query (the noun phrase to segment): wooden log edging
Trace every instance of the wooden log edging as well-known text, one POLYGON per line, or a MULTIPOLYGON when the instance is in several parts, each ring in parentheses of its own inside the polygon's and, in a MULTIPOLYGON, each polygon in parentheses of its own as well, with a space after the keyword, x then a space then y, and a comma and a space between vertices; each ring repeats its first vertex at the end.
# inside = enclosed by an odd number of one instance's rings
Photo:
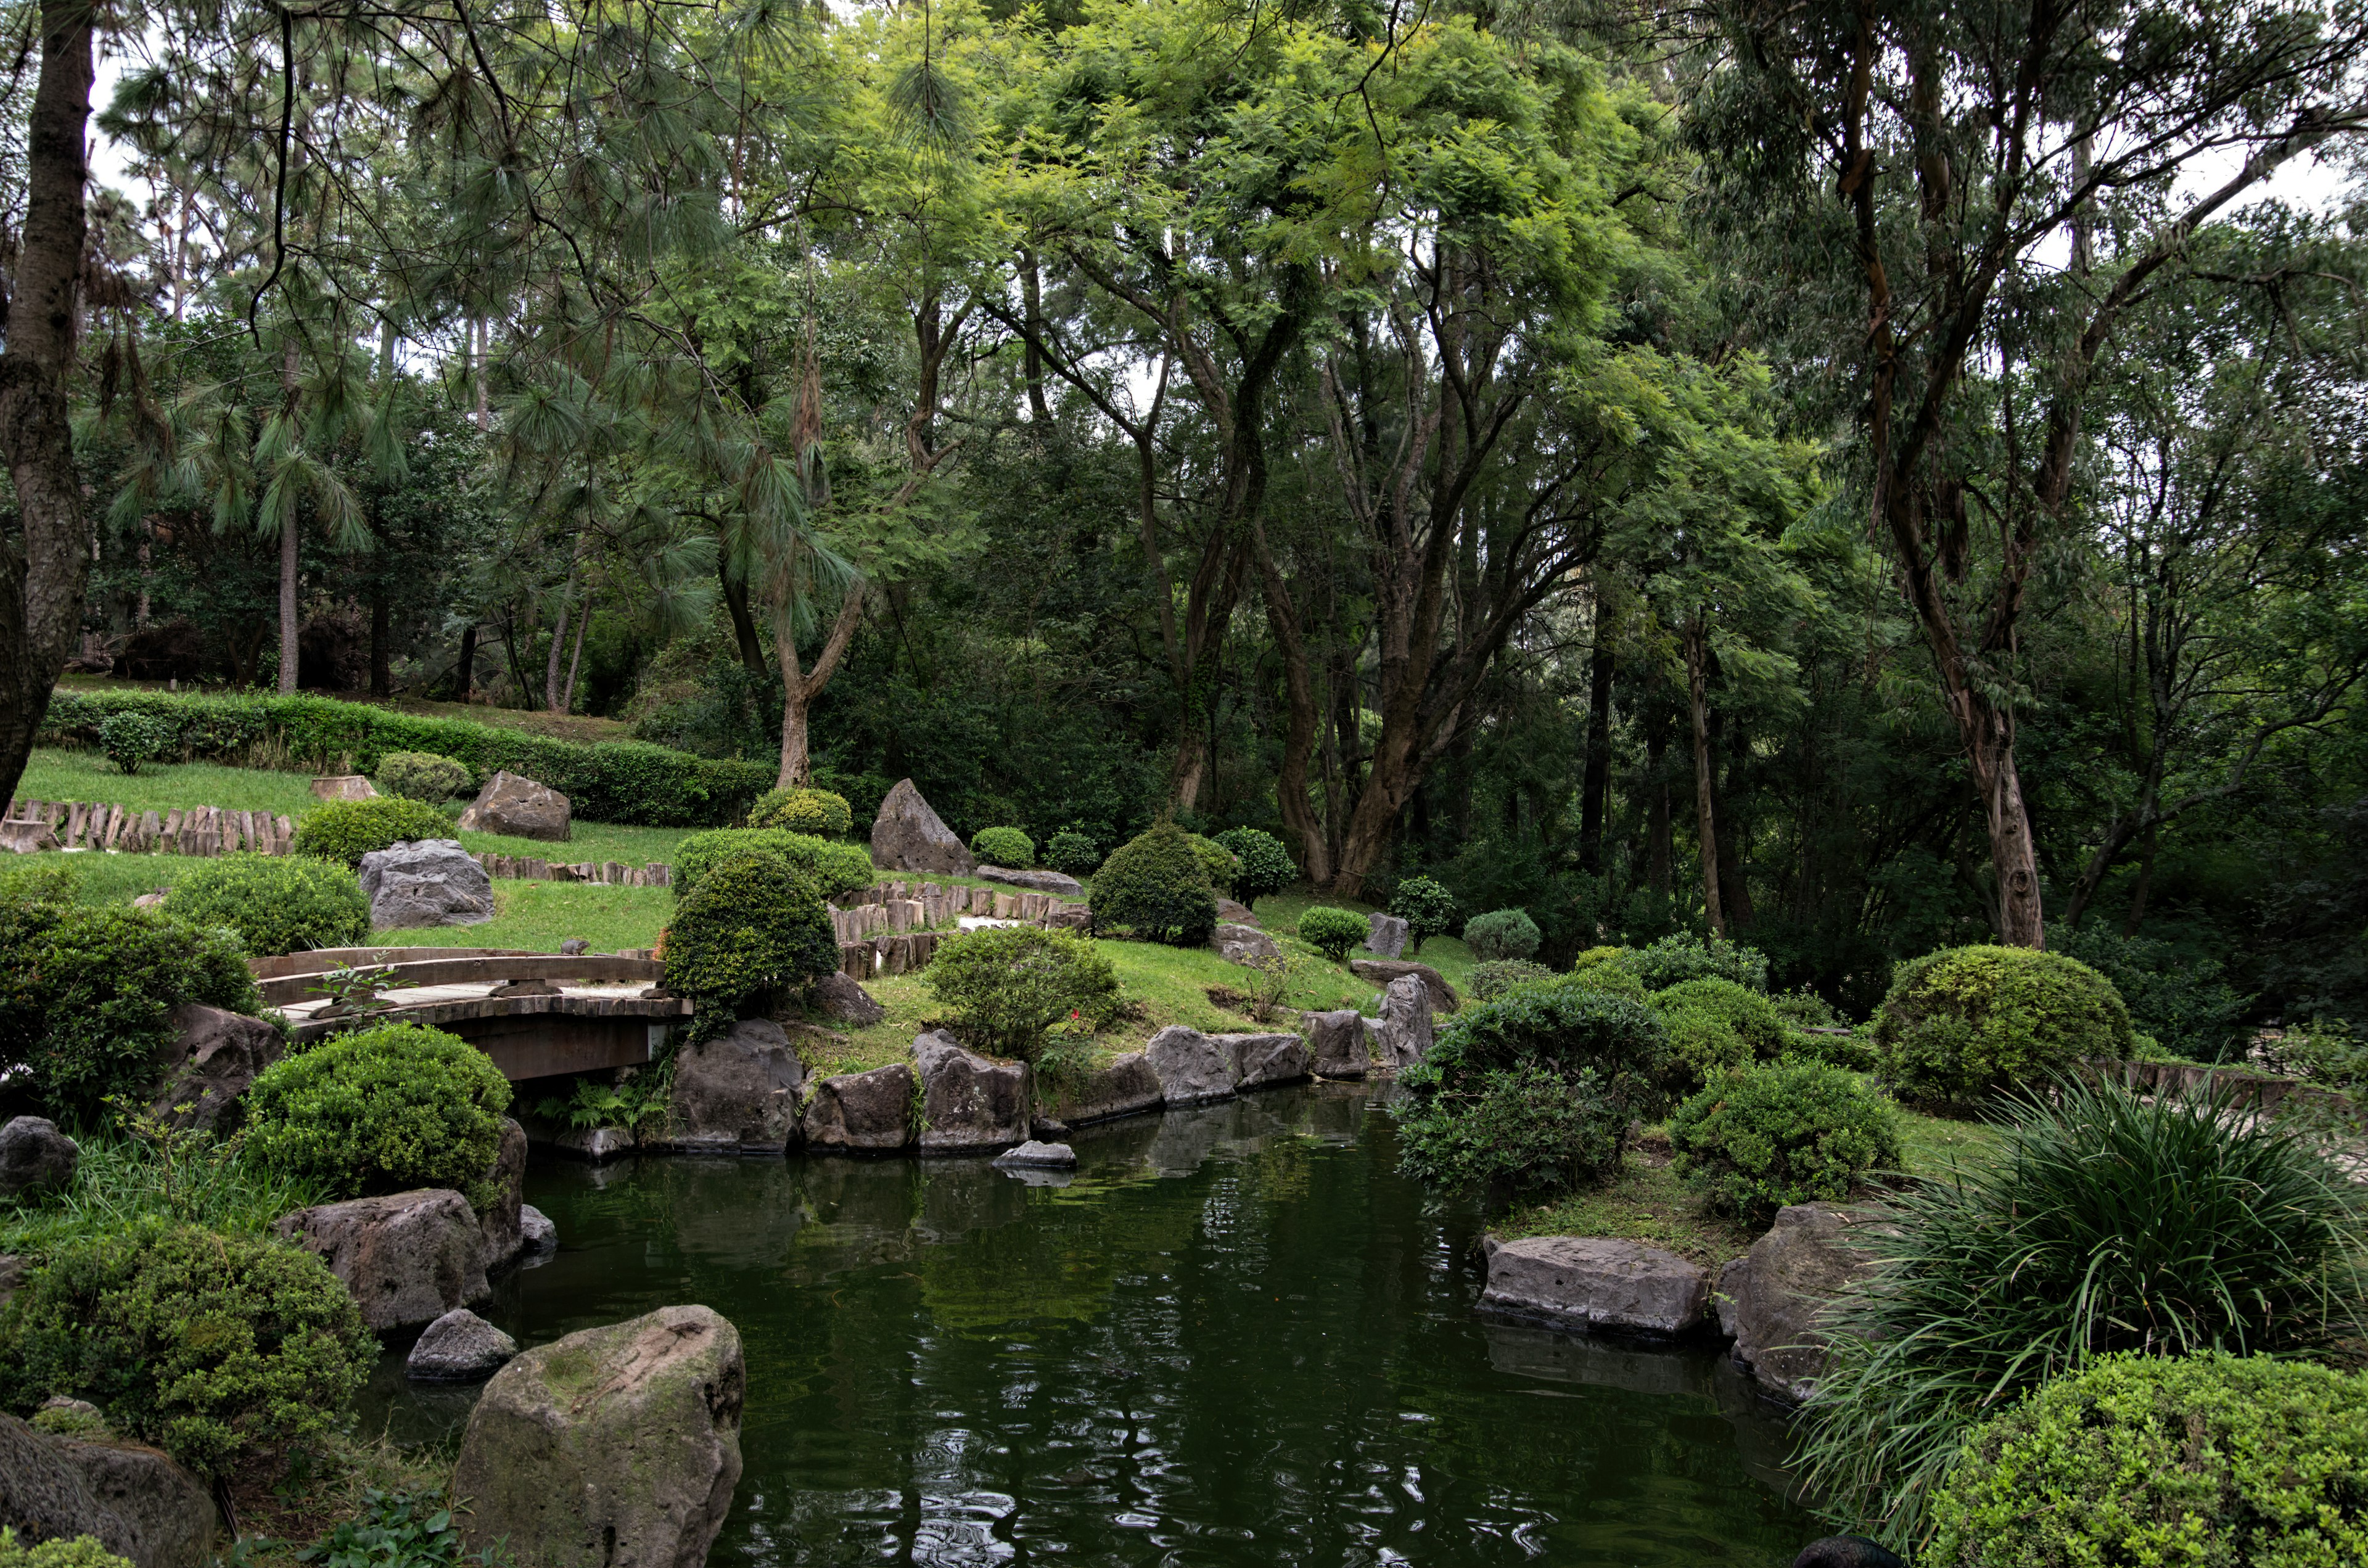
POLYGON ((656 861, 639 867, 615 861, 566 863, 538 858, 515 857, 482 852, 472 855, 491 878, 610 885, 671 887, 671 865, 656 861))
POLYGON ((33 826, 46 826, 56 848, 141 854, 165 853, 208 858, 241 852, 283 857, 290 853, 295 824, 288 815, 204 806, 174 809, 163 813, 107 802, 45 801, 28 797, 11 800, 5 821, 22 827, 7 835, 13 846, 37 847, 33 826))
POLYGON ((999 892, 987 888, 893 881, 837 895, 830 913, 844 973, 859 981, 917 971, 928 965, 946 930, 965 915, 1019 922, 1047 927, 1078 928, 1086 925, 1088 905, 1044 893, 999 892))

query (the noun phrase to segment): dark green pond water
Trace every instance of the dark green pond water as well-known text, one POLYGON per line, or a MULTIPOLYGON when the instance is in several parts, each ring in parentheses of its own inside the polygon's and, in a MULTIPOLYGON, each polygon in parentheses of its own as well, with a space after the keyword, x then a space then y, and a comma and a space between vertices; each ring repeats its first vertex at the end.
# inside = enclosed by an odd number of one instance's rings
MULTIPOLYGON (((538 1161, 527 1194, 559 1227, 557 1256, 503 1278, 484 1314, 529 1345, 677 1301, 712 1305, 739 1327, 748 1365, 743 1479, 712 1563, 768 1567, 858 1563, 1360 1564, 1781 1565, 1819 1530, 1781 1494, 1783 1430, 1716 1352, 1649 1350, 1483 1320, 1472 1309, 1482 1284, 1477 1211, 1426 1212, 1421 1190, 1397 1176, 1390 1119, 1362 1091, 1325 1085, 1081 1130, 1078 1173, 1065 1186, 1032 1185, 978 1161, 650 1159, 606 1167, 538 1161)), ((390 1357, 371 1407, 399 1441, 453 1441, 474 1392, 408 1388, 390 1357)))

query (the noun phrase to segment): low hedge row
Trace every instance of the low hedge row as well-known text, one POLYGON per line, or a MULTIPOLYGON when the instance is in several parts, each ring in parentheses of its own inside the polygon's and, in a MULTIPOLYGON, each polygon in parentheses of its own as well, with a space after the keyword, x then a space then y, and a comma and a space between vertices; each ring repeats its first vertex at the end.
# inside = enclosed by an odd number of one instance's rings
POLYGON ((575 816, 591 822, 658 826, 712 825, 733 822, 776 780, 772 764, 708 759, 643 742, 573 742, 464 720, 421 716, 315 696, 211 696, 128 689, 53 694, 40 738, 96 745, 103 721, 128 711, 151 716, 170 729, 172 739, 164 755, 189 760, 246 761, 256 750, 281 749, 300 764, 323 768, 339 765, 375 774, 382 758, 396 753, 429 753, 461 761, 480 780, 501 768, 536 779, 569 797, 575 816))

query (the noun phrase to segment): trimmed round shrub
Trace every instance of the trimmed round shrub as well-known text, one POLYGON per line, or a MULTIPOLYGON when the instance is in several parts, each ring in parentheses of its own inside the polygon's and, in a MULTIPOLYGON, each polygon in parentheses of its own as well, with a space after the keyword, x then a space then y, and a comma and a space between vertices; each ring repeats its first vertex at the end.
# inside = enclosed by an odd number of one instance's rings
POLYGON ((969 847, 983 863, 1011 869, 1027 869, 1035 863, 1035 845, 1027 834, 1018 827, 985 827, 973 836, 969 847))
POLYGON ((1668 1125, 1679 1173, 1705 1193, 1713 1209, 1763 1227, 1787 1204, 1843 1199, 1867 1173, 1878 1168, 1897 1168, 1902 1157, 1896 1110, 1854 1074, 1821 1064, 1790 1064, 1749 1069, 1726 1075, 1677 1108, 1668 1125))
POLYGON ((1818 1033, 1795 1033, 1787 1043, 1784 1059, 1822 1062, 1855 1073, 1874 1074, 1880 1070, 1881 1057, 1870 1035, 1860 1030, 1846 1034, 1818 1033))
POLYGON ((811 881, 825 900, 871 885, 878 875, 866 846, 778 829, 723 829, 688 835, 677 844, 672 867, 672 884, 678 903, 687 897, 712 868, 731 857, 752 853, 766 855, 811 881))
POLYGON ((1470 973, 1468 988, 1475 1000, 1488 1001, 1502 995, 1518 986, 1540 983, 1553 978, 1553 972, 1543 965, 1519 960, 1494 960, 1475 964, 1470 973))
POLYGON ((1595 992, 1644 1004, 1650 999, 1643 983, 1628 971, 1614 963, 1600 962, 1554 978, 1550 983, 1556 987, 1595 992))
POLYGON ((2368 1374, 2264 1357, 2237 1358, 2208 1352, 2180 1358, 2116 1355, 2045 1386, 1971 1435, 1957 1467, 1932 1504, 1935 1534, 1917 1561, 1932 1568, 2054 1568, 2059 1564, 2152 1563, 2188 1568, 2334 1568, 2368 1562, 2368 1374))
POLYGON ((1453 1189, 1498 1183, 1520 1191, 1561 1191, 1598 1179, 1618 1165, 1631 1110, 1589 1068, 1567 1075, 1536 1061, 1516 1066, 1482 1073, 1450 1087, 1396 1103, 1402 1171, 1427 1183, 1453 1189))
POLYGON ((1843 1026, 1844 1021, 1835 1007, 1821 995, 1805 988, 1800 988, 1770 996, 1770 1002, 1788 1025, 1796 1028, 1827 1028, 1843 1026))
POLYGON ((484 1179, 497 1153, 512 1089, 486 1055, 450 1034, 416 1024, 390 1024, 332 1038, 273 1064, 257 1076, 245 1097, 248 1155, 277 1171, 324 1180, 342 1199, 434 1187, 460 1190, 480 1208, 492 1198, 484 1179))
POLYGON ((1456 1087, 1470 1076, 1541 1062, 1569 1078, 1584 1068, 1595 1071, 1605 1091, 1641 1109, 1659 1104, 1656 1084, 1664 1073, 1668 1043, 1660 1023, 1648 1007, 1625 998, 1556 983, 1519 988, 1495 1000, 1465 1006, 1440 1030, 1424 1062, 1401 1074, 1401 1083, 1415 1091, 1456 1087))
POLYGON ((11 1087, 28 1087, 49 1114, 75 1123, 95 1120, 107 1097, 120 1095, 145 1098, 154 1087, 156 1057, 171 1043, 170 1013, 185 1002, 250 1013, 261 1011, 261 1001, 234 933, 124 906, 65 905, 33 896, 0 907, 0 1077, 14 1069, 27 1075, 11 1087))
POLYGON ((351 869, 312 856, 274 857, 243 852, 199 863, 183 875, 169 895, 174 915, 197 924, 227 927, 235 932, 250 955, 274 955, 361 945, 371 932, 370 903, 351 869))
POLYGON ((1095 931, 1125 931, 1137 937, 1181 947, 1201 947, 1210 939, 1216 923, 1215 892, 1206 867, 1187 834, 1170 823, 1161 823, 1113 852, 1094 876, 1088 898, 1095 931))
POLYGON ((152 1221, 65 1245, 22 1288, 0 1321, 0 1403, 23 1411, 53 1395, 87 1400, 101 1406, 114 1432, 158 1446, 199 1473, 220 1477, 244 1454, 272 1450, 335 1430, 380 1353, 349 1291, 317 1256, 280 1241, 152 1221))
POLYGON ((1235 864, 1232 878, 1233 896, 1254 910, 1258 899, 1283 892, 1297 878, 1298 869, 1283 842, 1270 835, 1254 828, 1238 827, 1216 835, 1215 842, 1235 855, 1235 864))
POLYGON ((112 1554, 98 1538, 86 1534, 71 1539, 53 1538, 37 1542, 21 1541, 8 1527, 0 1527, 0 1568, 132 1568, 131 1560, 112 1554))
POLYGON ((1343 908, 1318 905, 1304 910, 1297 922, 1296 934, 1304 941, 1317 949, 1334 962, 1341 962, 1349 952, 1365 940, 1372 930, 1369 917, 1343 908))
POLYGON ((1237 869, 1237 860, 1233 851, 1214 840, 1197 835, 1187 834, 1184 837, 1209 877, 1213 890, 1218 893, 1231 895, 1233 878, 1237 869))
POLYGON ((402 842, 455 839, 455 824, 441 810, 424 801, 395 797, 381 797, 370 800, 329 801, 309 812, 297 824, 291 847, 297 854, 313 856, 356 867, 364 856, 402 842))
POLYGON ((1411 953, 1418 954, 1425 938, 1454 930, 1461 917, 1456 901, 1443 885, 1429 878, 1417 876, 1399 881, 1391 900, 1388 913, 1407 921, 1411 953))
POLYGON ((111 714, 97 724, 97 740, 101 751, 125 775, 136 774, 142 766, 165 756, 174 744, 175 730, 162 720, 144 713, 127 711, 111 714))
POLYGON ((1711 1083, 1721 1073, 1781 1055, 1792 1038, 1781 1017, 1766 997, 1728 980, 1706 977, 1676 984, 1655 994, 1651 1001, 1662 1017, 1677 1057, 1690 1067, 1694 1080, 1688 1090, 1711 1083))
POLYGON ((1076 831, 1065 829, 1055 834, 1047 841, 1042 853, 1043 863, 1048 868, 1074 877, 1082 877, 1091 874, 1101 862, 1100 851, 1092 838, 1076 831))
POLYGON ((375 786, 383 795, 438 804, 472 791, 475 786, 468 767, 453 758, 428 753, 400 751, 381 755, 372 778, 375 786))
POLYGON ((1025 926, 979 927, 941 941, 923 977, 939 1002, 951 1010, 966 1042, 996 1055, 1036 1061, 1048 1027, 1075 1013, 1092 1024, 1107 1020, 1120 1002, 1120 989, 1113 964, 1091 942, 1070 934, 1025 926))
POLYGON ((753 803, 747 814, 746 826, 757 829, 772 829, 825 837, 845 835, 852 829, 852 812, 844 795, 814 788, 791 788, 768 790, 753 803))
POLYGON ((2129 1016, 2112 984, 2084 964, 2056 954, 2019 948, 1977 946, 1941 950, 1902 964, 1874 1021, 1884 1074, 1903 1100, 1948 1107, 1970 1107, 2003 1090, 2046 1080, 2089 1057, 2124 1059, 2133 1044, 2129 1016))
POLYGON ((766 993, 803 987, 838 968, 839 953, 825 900, 811 876, 792 869, 777 854, 746 850, 711 864, 680 903, 662 941, 666 987, 693 999, 702 1016, 702 1031, 720 1020, 726 1028, 741 1005, 766 993))
POLYGON ((1534 955, 1543 937, 1539 928, 1524 909, 1511 908, 1484 913, 1466 922, 1462 937, 1474 958, 1482 960, 1527 960, 1534 955))
POLYGON ((1649 991, 1658 992, 1691 980, 1709 978, 1725 979, 1757 992, 1766 992, 1768 961, 1764 954, 1753 948, 1715 937, 1705 940, 1687 933, 1663 938, 1642 949, 1618 949, 1616 961, 1637 976, 1649 991))

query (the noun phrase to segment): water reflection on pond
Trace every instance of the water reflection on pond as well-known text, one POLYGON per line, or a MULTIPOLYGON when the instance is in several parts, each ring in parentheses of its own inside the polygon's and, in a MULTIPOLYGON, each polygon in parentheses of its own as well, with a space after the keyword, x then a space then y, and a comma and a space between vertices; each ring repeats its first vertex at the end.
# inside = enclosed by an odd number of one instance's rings
MULTIPOLYGON (((1321 1085, 1081 1130, 1074 1178, 1022 1180, 979 1161, 651 1159, 605 1167, 538 1162, 528 1198, 555 1221, 564 1247, 549 1263, 505 1278, 484 1314, 529 1345, 680 1301, 708 1303, 739 1326, 749 1367, 744 1475, 715 1564, 1019 1563, 1042 1557, 1111 1564, 1783 1564, 1816 1528, 1780 1494, 1782 1429, 1715 1352, 1646 1350, 1478 1319, 1477 1213, 1426 1211, 1421 1191, 1397 1176, 1388 1119, 1359 1089, 1321 1085)), ((398 1440, 451 1441, 474 1392, 407 1389, 392 1357, 373 1392, 398 1440)))

